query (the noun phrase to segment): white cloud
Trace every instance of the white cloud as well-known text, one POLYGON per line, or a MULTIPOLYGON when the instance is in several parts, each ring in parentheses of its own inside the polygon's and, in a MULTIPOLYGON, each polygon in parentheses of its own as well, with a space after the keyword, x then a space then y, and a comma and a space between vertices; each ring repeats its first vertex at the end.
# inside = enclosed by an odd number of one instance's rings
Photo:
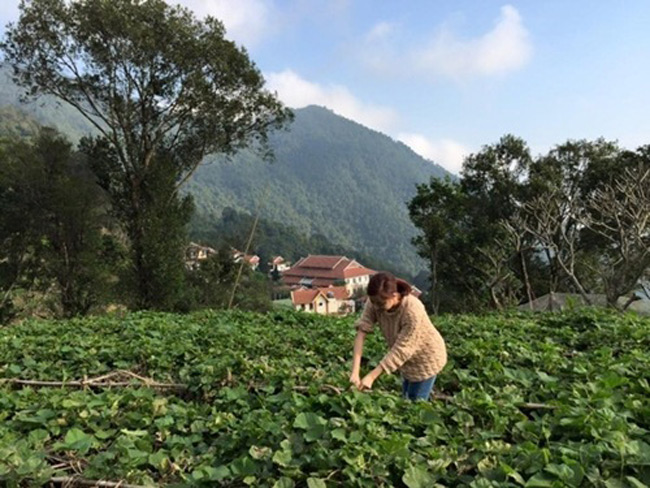
POLYGON ((195 12, 198 17, 210 15, 219 19, 224 23, 227 31, 227 37, 247 46, 255 45, 270 33, 273 18, 277 13, 271 0, 166 0, 170 3, 179 3, 195 12))
MULTIPOLYGON (((324 106, 343 116, 369 127, 389 134, 397 127, 398 117, 393 109, 364 103, 355 97, 346 87, 338 85, 323 86, 306 80, 291 70, 286 70, 279 73, 265 74, 268 89, 278 93, 279 98, 287 105, 294 108, 300 108, 311 104, 324 106)), ((458 142, 448 139, 444 139, 433 141, 420 134, 410 133, 400 133, 396 138, 404 143, 420 155, 435 162, 454 174, 459 174, 462 167, 463 160, 471 152, 458 142)))
POLYGON ((368 127, 385 132, 390 131, 395 125, 397 121, 397 114, 390 108, 364 103, 355 97, 346 87, 339 85, 331 85, 325 86, 305 80, 290 69, 279 73, 265 74, 268 88, 278 93, 279 98, 287 105, 294 108, 300 108, 311 104, 324 106, 343 116, 356 121, 368 127))
POLYGON ((397 29, 397 25, 393 23, 382 21, 374 26, 366 36, 366 42, 374 42, 380 40, 385 39, 394 33, 397 29))
MULTIPOLYGON (((384 23, 376 25, 366 37, 366 41, 363 45, 362 57, 367 65, 374 69, 384 72, 388 71, 429 76, 435 78, 445 77, 456 79, 479 76, 490 76, 503 74, 520 69, 531 59, 533 48, 527 30, 518 11, 510 5, 506 5, 501 8, 499 17, 490 31, 478 37, 467 39, 461 38, 447 27, 441 27, 432 40, 423 47, 405 48, 400 52, 395 52, 385 41, 389 34, 395 34, 395 29, 388 30, 384 23), (376 43, 378 33, 382 34, 380 43, 376 43)), ((398 38, 391 41, 393 46, 400 44, 398 38)))
POLYGON ((404 143, 420 155, 440 165, 450 172, 459 175, 462 168, 462 164, 466 156, 470 154, 470 150, 466 148, 459 143, 449 139, 444 139, 432 141, 420 134, 410 133, 402 133, 398 135, 398 139, 404 143))

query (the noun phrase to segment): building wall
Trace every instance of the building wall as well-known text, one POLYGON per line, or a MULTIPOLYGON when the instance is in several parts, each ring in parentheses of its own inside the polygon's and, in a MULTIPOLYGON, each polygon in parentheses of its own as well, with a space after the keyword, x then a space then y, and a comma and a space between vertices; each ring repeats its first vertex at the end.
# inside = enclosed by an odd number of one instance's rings
POLYGON ((359 289, 366 291, 367 286, 369 281, 370 275, 366 275, 353 278, 349 278, 345 280, 345 285, 347 289, 350 294, 355 293, 353 292, 359 289))

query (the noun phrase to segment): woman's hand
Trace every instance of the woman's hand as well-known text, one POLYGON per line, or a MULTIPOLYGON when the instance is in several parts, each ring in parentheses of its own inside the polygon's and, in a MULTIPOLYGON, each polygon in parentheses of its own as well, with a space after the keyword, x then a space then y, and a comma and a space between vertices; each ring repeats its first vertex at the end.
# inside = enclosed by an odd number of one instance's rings
POLYGON ((375 369, 361 379, 360 383, 357 387, 360 391, 364 391, 371 390, 373 384, 376 379, 382 374, 383 370, 382 366, 377 366, 375 369))
POLYGON ((350 376, 349 380, 351 384, 358 388, 360 387, 361 381, 360 376, 358 372, 352 372, 350 376))
POLYGON ((370 373, 360 380, 360 382, 357 386, 358 390, 360 391, 364 391, 371 390, 373 384, 375 380, 376 379, 372 377, 372 373, 370 373))

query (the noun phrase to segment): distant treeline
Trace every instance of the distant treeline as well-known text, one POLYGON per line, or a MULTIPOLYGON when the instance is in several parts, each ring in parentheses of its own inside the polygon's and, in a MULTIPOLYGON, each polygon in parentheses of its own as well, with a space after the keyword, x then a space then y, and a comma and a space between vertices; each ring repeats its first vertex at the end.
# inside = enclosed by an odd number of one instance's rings
MULTIPOLYGON (((305 235, 288 225, 259 218, 252 237, 252 243, 249 252, 260 256, 260 270, 269 271, 268 264, 272 258, 278 255, 293 263, 309 254, 342 255, 356 260, 368 268, 379 270, 388 270, 407 279, 413 278, 405 272, 395 267, 393 263, 386 263, 373 257, 334 243, 323 234, 305 235)), ((255 217, 245 212, 239 212, 227 206, 222 212, 220 217, 197 213, 192 219, 190 227, 190 239, 218 247, 228 246, 243 251, 255 223, 255 217)))

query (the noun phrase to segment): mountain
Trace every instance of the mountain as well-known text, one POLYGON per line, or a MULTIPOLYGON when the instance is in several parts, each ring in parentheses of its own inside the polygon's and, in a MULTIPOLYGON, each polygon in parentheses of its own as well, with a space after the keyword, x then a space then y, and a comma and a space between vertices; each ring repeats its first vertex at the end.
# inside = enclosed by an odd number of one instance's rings
POLYGON ((275 133, 271 138, 276 160, 269 164, 248 149, 230 158, 212 156, 196 173, 185 189, 194 195, 199 212, 217 217, 225 207, 256 213, 257 207, 265 219, 294 227, 304 234, 322 234, 330 241, 394 265, 416 275, 424 266, 410 242, 416 231, 408 216, 407 203, 416 193, 416 184, 428 182, 431 177, 443 177, 448 174, 445 170, 419 156, 403 144, 321 107, 310 106, 295 111, 295 119, 289 130, 275 133))
MULTIPOLYGON (((423 269, 423 264, 410 242, 416 231, 409 219, 406 204, 415 194, 415 184, 428 182, 431 177, 442 177, 449 175, 442 168, 420 157, 405 145, 321 107, 311 106, 295 111, 295 119, 290 129, 273 134, 270 141, 275 153, 275 162, 267 163, 252 150, 244 150, 230 158, 210 156, 184 189, 194 195, 198 214, 203 222, 220 220, 223 209, 230 207, 236 211, 255 214, 258 208, 263 219, 291 228, 308 239, 318 235, 345 249, 351 249, 414 275, 423 269)), ((21 90, 12 83, 9 68, 3 67, 0 72, 0 133, 7 135, 25 135, 33 132, 33 125, 20 112, 25 113, 41 124, 56 127, 76 142, 83 135, 93 131, 91 125, 74 109, 46 96, 29 104, 19 103, 21 90)))
MULTIPOLYGON (((3 65, 0 69, 0 113, 4 121, 7 117, 21 120, 31 130, 30 123, 25 121, 24 114, 33 119, 41 125, 55 127, 76 143, 84 135, 94 132, 90 123, 75 109, 48 96, 39 98, 39 100, 21 104, 20 99, 24 91, 13 83, 11 76, 11 69, 3 65), (24 115, 18 115, 17 110, 24 115)), ((24 129, 22 127, 15 129, 8 128, 6 135, 18 133, 24 135, 24 129)))

